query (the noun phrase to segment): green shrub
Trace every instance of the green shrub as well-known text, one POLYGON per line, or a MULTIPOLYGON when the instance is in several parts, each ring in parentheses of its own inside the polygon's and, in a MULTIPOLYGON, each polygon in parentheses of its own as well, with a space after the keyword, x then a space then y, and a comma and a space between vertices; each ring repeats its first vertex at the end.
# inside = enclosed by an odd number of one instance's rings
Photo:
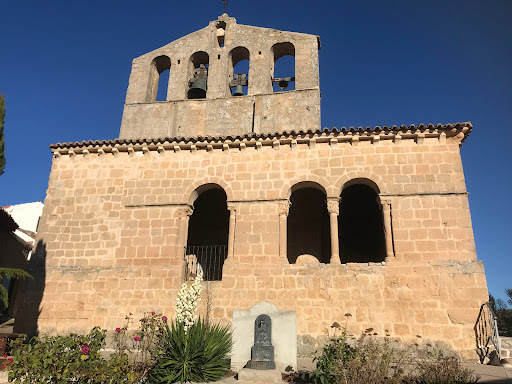
POLYGON ((475 383, 479 380, 473 373, 473 371, 462 366, 460 358, 452 352, 447 352, 446 348, 442 348, 439 344, 433 344, 427 343, 424 347, 418 349, 418 357, 415 366, 414 378, 409 382, 417 384, 458 384, 475 383))
POLYGON ((67 336, 46 336, 39 338, 34 338, 27 344, 22 344, 20 338, 13 343, 13 360, 9 366, 9 381, 17 383, 66 383, 78 380, 85 383, 89 380, 95 380, 90 382, 100 383, 109 381, 102 381, 102 375, 106 380, 106 375, 110 368, 107 363, 101 357, 99 350, 105 346, 105 340, 106 332, 99 328, 95 328, 87 335, 71 334, 67 336))
POLYGON ((97 384, 118 383, 132 383, 138 380, 144 380, 144 376, 153 365, 162 351, 161 342, 167 318, 154 312, 145 314, 144 318, 140 320, 139 330, 134 334, 128 332, 128 325, 132 319, 131 314, 126 317, 127 322, 125 326, 114 331, 113 340, 114 351, 108 360, 103 359, 99 352, 105 345, 106 331, 96 327, 87 335, 72 334, 65 336, 44 336, 40 338, 34 338, 27 344, 23 344, 23 338, 11 343, 13 352, 12 361, 7 363, 9 372, 9 381, 19 383, 93 383, 97 384))
MULTIPOLYGON (((459 356, 438 344, 406 345, 387 336, 378 338, 371 328, 366 330, 358 339, 349 338, 345 330, 341 335, 331 337, 320 353, 315 356, 316 370, 309 375, 314 384, 365 384, 369 383, 378 384, 456 384, 475 383, 477 379, 471 370, 463 368, 459 356)), ((332 328, 341 328, 336 322, 332 328)))
POLYGON ((148 382, 153 383, 169 383, 193 381, 198 382, 209 382, 218 380, 226 374, 230 367, 228 356, 231 352, 232 344, 231 334, 228 327, 217 325, 211 325, 200 319, 191 325, 187 333, 183 322, 172 322, 170 328, 166 325, 165 340, 165 349, 158 359, 155 365, 148 373, 148 382))
POLYGON ((356 351, 356 349, 349 345, 347 333, 344 331, 340 337, 333 336, 323 348, 322 353, 314 357, 313 361, 316 362, 316 369, 309 375, 314 384, 334 384, 336 381, 336 377, 335 373, 339 364, 346 367, 348 363, 354 359, 356 351))

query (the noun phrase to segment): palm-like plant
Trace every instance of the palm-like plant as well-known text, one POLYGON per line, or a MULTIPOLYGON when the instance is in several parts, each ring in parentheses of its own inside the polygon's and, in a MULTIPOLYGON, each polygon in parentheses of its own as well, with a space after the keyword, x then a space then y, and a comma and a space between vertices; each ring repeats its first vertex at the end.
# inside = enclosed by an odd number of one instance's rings
POLYGON ((184 383, 189 381, 200 382, 209 382, 218 380, 224 376, 230 368, 229 357, 232 347, 231 333, 227 326, 211 325, 199 318, 186 332, 183 322, 172 322, 170 328, 166 325, 166 333, 165 350, 149 373, 149 383, 184 383))

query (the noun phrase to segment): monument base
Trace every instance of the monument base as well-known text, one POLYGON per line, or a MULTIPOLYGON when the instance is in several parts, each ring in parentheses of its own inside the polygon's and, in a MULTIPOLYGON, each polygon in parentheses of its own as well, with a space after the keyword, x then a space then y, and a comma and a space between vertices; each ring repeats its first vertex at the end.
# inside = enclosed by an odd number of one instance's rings
POLYGON ((241 382, 266 383, 282 383, 282 377, 281 372, 276 369, 270 370, 257 370, 253 369, 243 368, 238 373, 238 381, 241 382))

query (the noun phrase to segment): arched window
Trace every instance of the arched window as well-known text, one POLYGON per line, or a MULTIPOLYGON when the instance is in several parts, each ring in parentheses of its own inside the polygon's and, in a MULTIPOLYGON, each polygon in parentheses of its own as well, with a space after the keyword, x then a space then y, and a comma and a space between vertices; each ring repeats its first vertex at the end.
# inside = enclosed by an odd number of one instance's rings
POLYGON ((250 54, 248 49, 244 47, 237 47, 230 51, 229 57, 230 67, 229 85, 233 96, 240 96, 248 94, 248 78, 250 63, 250 54))
POLYGON ((217 42, 219 47, 224 47, 225 36, 226 24, 224 21, 218 21, 216 25, 216 32, 217 42))
POLYGON ((346 185, 341 194, 339 222, 340 256, 342 263, 355 262, 381 262, 385 260, 386 254, 386 247, 384 231, 382 210, 379 202, 378 191, 370 180, 362 179, 356 179, 346 185))
POLYGON ((225 191, 219 186, 215 184, 206 184, 196 190, 197 198, 194 203, 194 209, 189 221, 188 234, 186 252, 187 279, 194 278, 200 268, 203 272, 203 279, 209 281, 218 280, 222 280, 222 268, 227 255, 228 234, 229 220, 229 212, 227 209, 227 199, 225 191))
POLYGON ((206 98, 207 88, 208 73, 209 63, 209 56, 206 52, 200 51, 195 53, 190 57, 189 66, 189 88, 187 94, 187 99, 202 99, 206 98))
POLYGON ((314 256, 321 263, 329 263, 331 255, 329 215, 327 210, 325 190, 319 185, 315 183, 298 183, 292 189, 292 193, 290 199, 291 203, 287 221, 287 255, 289 263, 294 264, 299 256, 308 255, 314 256))
POLYGON ((291 43, 288 42, 284 43, 275 44, 272 48, 273 58, 273 64, 271 72, 272 83, 274 92, 295 90, 295 46, 291 43))
POLYGON ((147 102, 162 101, 166 101, 169 78, 170 73, 171 61, 169 57, 163 55, 155 58, 151 63, 148 86, 148 90, 146 100, 147 102))

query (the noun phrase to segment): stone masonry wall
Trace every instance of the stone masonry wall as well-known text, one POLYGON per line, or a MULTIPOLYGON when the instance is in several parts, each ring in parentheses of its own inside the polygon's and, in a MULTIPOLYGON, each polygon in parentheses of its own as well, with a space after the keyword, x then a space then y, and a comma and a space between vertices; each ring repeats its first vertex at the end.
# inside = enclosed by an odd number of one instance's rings
MULTIPOLYGON (((120 138, 179 137, 235 135, 249 133, 273 133, 277 131, 316 129, 320 124, 320 100, 318 52, 320 45, 318 36, 306 34, 237 24, 234 18, 223 15, 218 20, 210 22, 207 27, 183 37, 133 60, 120 133, 120 138), (272 80, 274 67, 274 44, 293 44, 295 63, 295 91, 273 93, 272 80), (205 100, 187 100, 191 70, 190 57, 197 52, 204 52, 208 57, 208 88, 205 100), (233 72, 232 51, 241 47, 248 50, 249 56, 248 90, 246 96, 232 97, 229 85, 233 72), (167 57, 170 61, 168 89, 165 101, 154 102, 155 90, 158 75, 154 66, 154 59, 162 56, 167 57), (217 37, 219 22, 224 24, 224 46, 218 46, 217 37)), ((278 51, 275 57, 281 57, 278 51)))
MULTIPOLYGON (((365 141, 349 143, 284 144, 278 141, 271 145, 234 149, 225 147, 202 150, 136 150, 75 154, 70 151, 54 158, 43 216, 40 223, 36 270, 44 277, 44 286, 37 287, 37 282, 26 281, 25 294, 40 295, 39 331, 47 333, 82 331, 97 326, 113 329, 121 324, 126 314, 132 312, 137 320, 146 311, 159 311, 173 317, 176 296, 184 277, 180 224, 187 221, 187 209, 193 202, 195 189, 207 183, 216 183, 225 190, 229 206, 236 212, 234 255, 225 263, 222 282, 212 282, 213 318, 230 323, 233 309, 248 309, 260 301, 269 301, 280 309, 297 311, 298 337, 321 338, 334 320, 344 324, 346 312, 351 314, 348 324, 349 331, 355 334, 369 327, 412 341, 418 334, 425 338, 444 340, 469 358, 476 358, 473 327, 481 304, 488 298, 483 265, 476 257, 468 202, 459 150, 460 137, 391 141, 365 141), (279 254, 279 203, 289 199, 292 185, 304 181, 319 183, 327 193, 327 197, 339 197, 344 185, 353 178, 366 178, 378 185, 380 197, 391 201, 394 255, 384 263, 316 264, 291 264, 279 254)), ((30 327, 20 312, 18 326, 30 327)))

